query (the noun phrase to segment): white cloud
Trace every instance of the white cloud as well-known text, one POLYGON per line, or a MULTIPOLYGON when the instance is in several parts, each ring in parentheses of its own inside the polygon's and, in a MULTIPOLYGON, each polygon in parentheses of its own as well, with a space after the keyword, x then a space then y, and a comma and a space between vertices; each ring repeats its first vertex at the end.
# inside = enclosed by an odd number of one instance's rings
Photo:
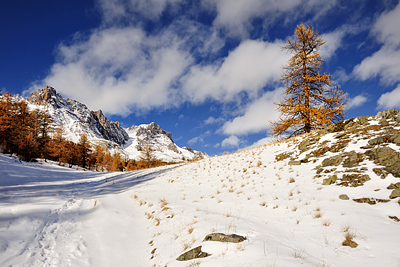
POLYGON ((366 58, 358 65, 354 68, 353 72, 356 76, 362 80, 365 80, 379 76, 380 76, 382 83, 387 84, 391 84, 400 81, 400 64, 397 62, 400 62, 400 50, 394 49, 392 47, 384 46, 378 51, 373 54, 373 55, 366 58))
POLYGON ((392 11, 383 13, 377 20, 373 27, 372 32, 383 45, 380 49, 372 55, 366 58, 354 68, 353 72, 360 80, 366 80, 370 78, 379 77, 381 82, 385 84, 391 84, 400 81, 400 65, 397 63, 400 62, 400 33, 398 23, 400 15, 400 2, 392 11))
POLYGON ((233 135, 229 136, 230 137, 224 139, 221 144, 221 147, 225 148, 232 147, 238 147, 240 143, 240 139, 236 136, 233 135))
POLYGON ((159 107, 179 105, 181 103, 176 101, 176 92, 170 88, 192 61, 191 55, 181 49, 175 35, 166 31, 160 35, 151 37, 145 35, 143 31, 133 27, 120 29, 112 28, 93 32, 88 40, 76 40, 72 46, 60 45, 59 50, 59 62, 53 65, 49 74, 43 81, 33 86, 30 90, 36 90, 38 86, 42 87, 47 84, 51 86, 64 95, 80 101, 86 104, 92 109, 100 108, 107 113, 127 115, 133 111, 145 111, 159 107))
POLYGON ((221 117, 217 118, 215 118, 212 116, 211 116, 205 120, 204 123, 206 125, 215 124, 219 124, 225 121, 225 119, 221 117))
POLYGON ((168 5, 176 8, 177 4, 183 1, 179 0, 131 0, 127 1, 123 0, 97 0, 98 4, 102 13, 103 19, 106 23, 113 23, 126 19, 131 20, 135 20, 138 15, 142 16, 148 19, 154 20, 159 18, 168 5))
POLYGON ((256 97, 262 88, 279 80, 282 71, 281 67, 287 62, 290 56, 281 51, 281 42, 270 43, 266 42, 251 40, 244 41, 222 61, 211 65, 203 66, 196 65, 192 67, 187 75, 183 80, 183 90, 189 101, 196 103, 202 102, 208 99, 214 99, 222 102, 235 100, 238 94, 245 91, 250 97, 256 97))
POLYGON ((334 80, 340 84, 340 83, 344 83, 351 79, 351 75, 347 74, 345 70, 344 69, 339 67, 335 72, 333 75, 333 80, 334 80))
POLYGON ((366 95, 361 94, 356 96, 355 97, 350 99, 348 106, 348 110, 349 109, 355 108, 361 106, 368 101, 368 99, 366 95))
POLYGON ((229 135, 242 135, 252 133, 257 133, 263 131, 267 131, 270 127, 270 121, 273 121, 277 119, 279 115, 278 111, 276 110, 277 106, 273 103, 278 101, 282 96, 284 88, 279 88, 274 91, 267 92, 260 98, 251 103, 247 106, 243 115, 237 117, 232 120, 225 123, 222 128, 222 133, 229 135))
POLYGON ((321 51, 320 53, 323 58, 324 59, 328 59, 332 57, 338 49, 342 47, 344 45, 343 42, 344 38, 348 35, 356 34, 365 29, 366 27, 361 24, 357 25, 344 25, 338 28, 331 32, 323 34, 322 37, 325 42, 325 44, 321 47, 321 51))
POLYGON ((399 28, 400 8, 400 1, 393 10, 383 13, 377 20, 372 30, 372 32, 376 35, 378 40, 383 43, 389 45, 400 45, 400 33, 399 28))
POLYGON ((395 89, 391 91, 381 95, 377 102, 378 104, 378 109, 385 109, 400 108, 400 85, 398 85, 395 89))
POLYGON ((206 7, 217 11, 217 16, 214 22, 214 25, 226 29, 231 36, 239 36, 244 38, 248 36, 248 33, 252 26, 251 23, 252 19, 257 18, 261 18, 266 21, 269 21, 264 25, 269 25, 278 18, 283 17, 285 21, 297 19, 300 16, 313 15, 315 19, 321 16, 336 6, 338 1, 334 0, 278 0, 237 0, 233 1, 229 0, 203 0, 202 3, 206 7))
POLYGON ((192 145, 199 142, 202 143, 204 142, 202 141, 204 141, 202 137, 195 137, 191 139, 187 142, 189 145, 192 145))

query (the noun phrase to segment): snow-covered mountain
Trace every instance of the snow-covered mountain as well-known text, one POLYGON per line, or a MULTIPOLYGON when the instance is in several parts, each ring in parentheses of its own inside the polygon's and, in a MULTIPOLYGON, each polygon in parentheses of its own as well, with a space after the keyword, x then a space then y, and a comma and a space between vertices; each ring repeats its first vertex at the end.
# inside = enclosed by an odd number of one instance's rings
POLYGON ((157 159, 170 162, 175 162, 185 160, 190 160, 204 157, 203 153, 186 148, 177 146, 172 139, 171 133, 165 131, 159 126, 153 122, 147 125, 133 126, 126 128, 121 127, 119 122, 109 122, 101 110, 95 111, 90 110, 86 105, 74 100, 66 99, 49 86, 46 87, 35 92, 25 99, 31 109, 39 109, 47 111, 53 119, 56 126, 62 127, 65 138, 74 142, 78 142, 82 134, 86 134, 89 140, 93 143, 102 145, 111 151, 116 151, 121 153, 132 159, 137 159, 140 155, 144 145, 150 144, 157 159))
POLYGON ((124 145, 124 151, 129 155, 134 158, 139 158, 144 145, 150 144, 154 152, 156 158, 160 159, 164 161, 181 161, 181 160, 198 158, 199 159, 205 157, 201 152, 195 151, 189 148, 177 146, 172 139, 172 134, 163 130, 160 126, 153 122, 149 124, 144 124, 137 126, 132 126, 126 129, 129 136, 128 142, 124 145))

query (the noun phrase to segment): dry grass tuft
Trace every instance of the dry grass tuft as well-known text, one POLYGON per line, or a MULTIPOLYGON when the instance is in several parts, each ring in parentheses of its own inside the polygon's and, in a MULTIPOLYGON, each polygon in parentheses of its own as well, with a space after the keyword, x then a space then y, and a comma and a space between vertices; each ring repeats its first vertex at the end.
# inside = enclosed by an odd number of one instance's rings
POLYGON ((300 251, 296 249, 295 249, 293 253, 292 252, 292 256, 296 259, 303 259, 305 258, 304 251, 305 250, 300 250, 300 251))
POLYGON ((321 263, 318 264, 317 267, 329 267, 330 266, 326 261, 324 258, 321 262, 321 263))
POLYGON ((200 266, 201 262, 200 260, 197 260, 192 262, 188 265, 186 266, 188 267, 196 267, 200 266))
POLYGON ((186 241, 187 242, 183 242, 182 245, 183 250, 185 251, 190 248, 191 245, 190 242, 186 241))
POLYGON ((188 234, 192 234, 192 233, 194 230, 193 226, 192 228, 191 226, 188 230, 188 234))
POLYGON ((313 218, 321 218, 322 216, 322 212, 320 211, 316 211, 313 216, 313 218))
POLYGON ((329 220, 324 220, 322 224, 323 224, 323 226, 329 227, 331 225, 331 221, 329 220))

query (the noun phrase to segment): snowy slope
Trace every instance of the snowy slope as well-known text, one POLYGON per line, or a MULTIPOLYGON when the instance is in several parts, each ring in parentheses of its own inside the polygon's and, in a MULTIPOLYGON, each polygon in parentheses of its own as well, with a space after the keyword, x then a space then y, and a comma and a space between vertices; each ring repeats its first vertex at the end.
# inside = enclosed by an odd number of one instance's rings
POLYGON ((0 266, 240 266, 400 266, 400 223, 395 219, 400 217, 399 198, 388 198, 393 190, 386 189, 389 185, 400 182, 393 174, 395 170, 388 167, 385 179, 373 169, 382 169, 384 164, 366 156, 355 165, 349 159, 352 151, 366 155, 383 147, 389 147, 399 154, 400 148, 395 138, 375 139, 390 133, 392 138, 399 134, 398 114, 389 116, 385 113, 336 125, 321 134, 317 133, 285 142, 266 145, 231 154, 185 164, 127 173, 98 173, 65 169, 48 163, 36 164, 21 163, 4 155, 0 155, 0 266), (215 232, 243 235, 248 239, 241 243, 223 243, 203 240, 206 235, 215 232), (182 253, 200 245, 211 257, 180 262, 175 259, 182 253), (371 179, 356 187, 343 185, 345 174, 366 174, 371 179), (359 246, 353 248, 342 245, 348 232, 359 246), (375 204, 358 203, 354 200, 362 198, 386 200, 375 204), (341 163, 334 166, 328 164, 330 159, 343 154, 341 163), (323 185, 332 175, 338 176, 335 183, 323 185), (348 200, 339 199, 344 194, 348 196, 348 200))

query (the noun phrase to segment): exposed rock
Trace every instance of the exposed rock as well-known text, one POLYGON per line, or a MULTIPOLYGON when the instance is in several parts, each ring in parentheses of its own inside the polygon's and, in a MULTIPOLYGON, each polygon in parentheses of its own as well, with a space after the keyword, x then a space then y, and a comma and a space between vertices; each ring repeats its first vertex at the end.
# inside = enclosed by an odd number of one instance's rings
POLYGON ((383 199, 366 198, 361 198, 357 199, 354 199, 352 200, 358 203, 366 203, 370 205, 375 205, 377 203, 385 203, 390 201, 391 200, 383 199))
POLYGON ((349 119, 349 120, 340 121, 327 128, 328 132, 339 132, 345 130, 345 126, 348 124, 353 122, 353 119, 349 119))
POLYGON ((347 240, 343 241, 342 245, 344 246, 348 246, 352 248, 356 248, 358 245, 355 241, 351 240, 347 240))
POLYGON ((395 198, 400 197, 400 189, 398 188, 394 190, 393 190, 389 197, 390 199, 394 199, 395 198))
POLYGON ((318 142, 320 138, 317 136, 310 136, 300 143, 298 147, 301 152, 301 153, 309 149, 310 146, 318 142))
POLYGON ((400 182, 398 182, 394 184, 392 183, 386 188, 388 189, 400 189, 400 182))
POLYGON ((26 100, 31 104, 36 105, 46 106, 56 125, 62 126, 65 132, 76 134, 78 140, 81 135, 85 134, 90 138, 98 138, 108 140, 114 142, 119 145, 123 145, 128 140, 128 136, 124 129, 120 128, 118 123, 109 123, 100 110, 96 112, 89 110, 86 105, 74 100, 64 98, 59 94, 57 93, 55 89, 47 85, 45 88, 32 93, 26 100), (71 124, 65 123, 67 121, 75 121, 71 124))
POLYGON ((349 200, 349 197, 345 194, 341 194, 340 196, 339 194, 339 199, 344 200, 349 200))
POLYGON ((56 98, 57 96, 62 97, 56 93, 55 89, 51 87, 46 85, 44 89, 38 90, 32 93, 27 99, 28 102, 33 103, 37 105, 45 105, 50 102, 50 101, 52 98, 56 98))
POLYGON ((224 242, 237 243, 242 242, 248 238, 238 235, 234 234, 228 235, 221 233, 214 233, 207 235, 204 239, 204 241, 215 241, 224 242))
POLYGON ((399 111, 396 109, 388 109, 390 110, 381 111, 377 113, 377 118, 388 119, 396 119, 398 114, 399 114, 399 111))
POLYGON ((212 255, 206 252, 201 251, 202 246, 199 246, 195 248, 184 253, 179 256, 176 260, 181 261, 186 261, 198 258, 204 258, 209 256, 212 255))
MULTIPOLYGON (((396 133, 398 134, 395 134, 391 136, 391 140, 390 141, 395 144, 400 145, 400 133, 396 133)), ((400 117, 400 116, 398 117, 399 119, 400 117)))
POLYGON ((323 183, 321 184, 326 185, 330 185, 335 183, 337 179, 337 176, 335 175, 330 176, 329 178, 323 179, 323 183))
POLYGON ((293 160, 289 161, 288 165, 301 165, 301 161, 298 161, 293 160))
POLYGON ((354 152, 356 151, 350 151, 352 152, 343 153, 343 155, 347 157, 344 161, 343 164, 344 167, 350 168, 358 166, 360 162, 362 162, 364 159, 364 155, 359 153, 354 152))
POLYGON ((337 155, 330 158, 327 158, 322 161, 322 165, 323 167, 330 166, 337 166, 343 161, 343 157, 341 155, 337 155))
POLYGON ((373 172, 377 175, 380 176, 381 179, 385 179, 389 173, 384 169, 382 168, 373 168, 373 172))
POLYGON ((128 139, 128 135, 125 130, 123 130, 120 126, 119 122, 109 122, 105 116, 103 114, 101 110, 97 110, 99 111, 91 111, 93 120, 90 120, 90 122, 93 126, 93 128, 97 130, 103 137, 104 139, 109 140, 121 145, 125 143, 128 139))
POLYGON ((389 147, 379 147, 381 148, 376 148, 366 151, 365 154, 368 158, 374 161, 374 163, 386 166, 386 170, 391 173, 396 177, 400 177, 400 153, 396 152, 396 151, 389 147))
POLYGON ((344 186, 348 186, 353 187, 362 186, 365 182, 370 180, 370 177, 366 174, 344 174, 342 178, 340 183, 336 183, 339 185, 344 186))
POLYGON ((390 142, 391 138, 389 135, 384 135, 386 136, 380 136, 372 139, 368 141, 368 143, 369 145, 374 146, 381 144, 390 142))
POLYGON ((293 153, 289 153, 283 152, 285 153, 281 153, 275 156, 275 160, 277 161, 281 161, 285 159, 290 157, 293 153))
POLYGON ((400 222, 400 219, 396 216, 390 216, 388 217, 396 222, 400 222))

